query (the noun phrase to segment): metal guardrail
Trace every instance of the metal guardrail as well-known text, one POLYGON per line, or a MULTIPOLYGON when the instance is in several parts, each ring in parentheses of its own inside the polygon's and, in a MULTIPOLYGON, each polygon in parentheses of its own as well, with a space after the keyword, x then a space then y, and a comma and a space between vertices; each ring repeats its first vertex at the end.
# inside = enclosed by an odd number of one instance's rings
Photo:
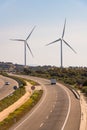
POLYGON ((77 99, 80 99, 80 96, 78 92, 74 89, 72 89, 72 91, 77 99))
POLYGON ((68 90, 69 88, 71 92, 72 91, 75 96, 78 100, 80 100, 80 96, 78 92, 73 88, 69 85, 68 84, 60 83, 62 84, 68 88, 68 90))

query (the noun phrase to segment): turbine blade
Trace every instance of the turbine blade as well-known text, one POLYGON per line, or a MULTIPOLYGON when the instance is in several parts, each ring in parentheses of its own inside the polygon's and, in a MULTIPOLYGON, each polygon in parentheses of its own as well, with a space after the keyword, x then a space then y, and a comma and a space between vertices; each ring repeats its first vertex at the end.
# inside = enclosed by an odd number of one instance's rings
POLYGON ((64 26, 62 36, 63 39, 65 32, 65 28, 66 24, 66 20, 65 18, 64 26))
POLYGON ((20 39, 11 39, 9 40, 16 41, 24 41, 26 40, 20 39))
POLYGON ((63 40, 65 44, 73 50, 73 52, 77 53, 76 52, 65 40, 63 40))
POLYGON ((34 30, 36 26, 34 26, 30 33, 26 39, 26 42, 28 40, 34 30))
POLYGON ((32 56, 33 57, 34 57, 32 52, 27 42, 25 42, 32 56))
POLYGON ((59 39, 52 42, 48 44, 45 45, 47 46, 51 44, 55 43, 61 40, 60 37, 59 39))

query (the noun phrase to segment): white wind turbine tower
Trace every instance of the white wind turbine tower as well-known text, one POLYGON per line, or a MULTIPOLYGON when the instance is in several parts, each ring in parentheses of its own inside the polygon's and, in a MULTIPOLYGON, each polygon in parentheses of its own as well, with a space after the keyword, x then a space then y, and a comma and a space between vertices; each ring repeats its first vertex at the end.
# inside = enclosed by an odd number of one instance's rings
POLYGON ((33 54, 30 47, 27 42, 27 41, 31 35, 34 30, 36 26, 34 26, 27 38, 25 40, 23 39, 11 39, 9 40, 15 41, 19 41, 24 42, 24 64, 26 67, 26 48, 27 46, 29 50, 32 56, 33 56, 33 54))
POLYGON ((72 51, 76 53, 76 51, 64 40, 65 28, 66 24, 66 20, 65 18, 64 26, 63 30, 62 37, 48 44, 45 45, 48 46, 49 45, 57 42, 60 41, 61 47, 61 68, 63 68, 63 48, 62 50, 63 46, 63 41, 70 49, 71 47, 72 51))

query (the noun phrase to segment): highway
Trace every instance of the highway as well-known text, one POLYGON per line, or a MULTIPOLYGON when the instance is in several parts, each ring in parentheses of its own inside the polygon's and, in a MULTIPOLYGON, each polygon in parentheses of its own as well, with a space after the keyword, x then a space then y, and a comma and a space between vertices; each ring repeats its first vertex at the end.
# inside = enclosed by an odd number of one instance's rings
POLYGON ((78 99, 76 99, 75 95, 67 88, 66 87, 62 85, 57 83, 57 85, 50 85, 50 84, 49 80, 33 77, 26 76, 22 76, 25 78, 32 79, 38 81, 41 85, 43 87, 44 93, 41 99, 37 105, 25 116, 18 122, 12 126, 10 130, 79 130, 80 122, 81 111, 80 110, 80 103, 78 99))
POLYGON ((0 100, 6 97, 14 91, 13 86, 16 86, 14 85, 18 86, 18 83, 14 80, 10 78, 2 76, 1 74, 0 77, 0 100), (9 85, 5 85, 5 82, 9 82, 10 84, 9 85))

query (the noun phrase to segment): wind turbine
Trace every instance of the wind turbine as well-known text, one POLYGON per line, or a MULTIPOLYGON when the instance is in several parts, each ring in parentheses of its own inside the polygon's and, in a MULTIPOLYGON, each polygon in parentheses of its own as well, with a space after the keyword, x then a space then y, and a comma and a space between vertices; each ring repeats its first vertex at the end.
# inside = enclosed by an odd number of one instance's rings
POLYGON ((48 44, 45 45, 48 46, 49 45, 57 42, 60 41, 61 47, 61 68, 63 68, 63 48, 62 50, 63 46, 63 41, 70 49, 71 47, 72 51, 76 53, 76 52, 64 39, 65 29, 66 23, 66 19, 65 19, 63 31, 61 38, 58 39, 48 44))
POLYGON ((32 56, 33 56, 33 54, 30 47, 27 42, 27 41, 31 35, 34 30, 36 26, 34 26, 27 38, 25 40, 23 39, 11 39, 9 40, 15 41, 19 41, 24 42, 24 64, 26 67, 26 48, 27 46, 29 50, 32 56))

